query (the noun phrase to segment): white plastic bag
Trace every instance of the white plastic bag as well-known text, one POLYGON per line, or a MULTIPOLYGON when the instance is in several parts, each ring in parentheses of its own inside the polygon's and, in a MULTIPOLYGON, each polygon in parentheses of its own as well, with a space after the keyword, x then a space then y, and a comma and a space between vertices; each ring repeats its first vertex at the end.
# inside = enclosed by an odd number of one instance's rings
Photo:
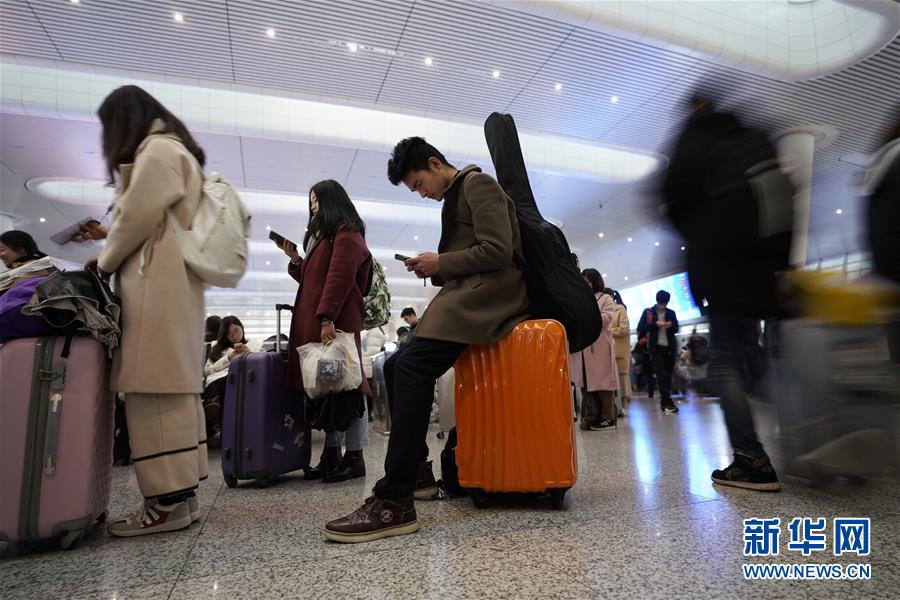
POLYGON ((345 391, 358 388, 362 380, 361 365, 353 334, 339 331, 335 340, 326 345, 318 342, 309 343, 297 348, 300 357, 301 373, 306 394, 311 398, 319 398, 330 393, 345 391))

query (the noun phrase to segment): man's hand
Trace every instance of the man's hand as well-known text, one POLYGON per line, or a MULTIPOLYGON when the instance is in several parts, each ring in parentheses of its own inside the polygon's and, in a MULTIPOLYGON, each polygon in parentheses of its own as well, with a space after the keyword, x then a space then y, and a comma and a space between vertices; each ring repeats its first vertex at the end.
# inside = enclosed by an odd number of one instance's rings
POLYGON ((427 253, 423 253, 406 261, 407 270, 415 273, 418 278, 426 278, 433 277, 439 273, 439 254, 432 252, 427 253))
POLYGON ((653 323, 653 315, 651 311, 647 310, 645 314, 646 314, 646 322, 648 325, 653 323))

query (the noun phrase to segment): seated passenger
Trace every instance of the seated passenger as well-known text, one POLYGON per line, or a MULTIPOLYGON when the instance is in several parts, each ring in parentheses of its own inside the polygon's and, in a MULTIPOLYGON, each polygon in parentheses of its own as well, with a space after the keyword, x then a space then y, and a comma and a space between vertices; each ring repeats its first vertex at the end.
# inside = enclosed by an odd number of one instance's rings
POLYGON ((523 253, 515 206, 496 180, 472 164, 460 170, 449 164, 444 155, 420 137, 401 140, 388 164, 388 178, 395 185, 403 182, 411 191, 437 201, 446 200, 443 207, 443 229, 438 251, 419 254, 405 262, 408 270, 442 288, 423 315, 410 342, 385 362, 386 384, 392 407, 392 427, 385 463, 385 477, 376 483, 373 496, 354 513, 325 525, 326 538, 341 542, 363 542, 417 531, 419 527, 413 497, 435 497, 437 490, 428 460, 426 437, 437 378, 444 374, 470 344, 491 344, 503 338, 525 317, 528 304, 524 277, 518 265, 523 253))
POLYGON ((224 399, 230 361, 244 353, 261 351, 261 343, 254 341, 248 341, 245 337, 242 323, 236 316, 227 316, 222 320, 217 339, 211 348, 204 368, 205 380, 205 388, 203 396, 204 411, 206 415, 207 425, 207 434, 211 435, 218 424, 221 409, 224 399))

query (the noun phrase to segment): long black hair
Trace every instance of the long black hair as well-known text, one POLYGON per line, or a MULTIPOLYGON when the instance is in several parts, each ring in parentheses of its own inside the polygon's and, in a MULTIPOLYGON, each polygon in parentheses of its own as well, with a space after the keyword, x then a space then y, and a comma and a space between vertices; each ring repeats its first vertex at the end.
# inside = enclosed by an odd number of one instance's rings
MULTIPOLYGON (((210 360, 214 363, 220 359, 226 350, 235 347, 229 338, 229 329, 232 324, 240 326, 243 332, 244 327, 241 321, 236 316, 227 316, 222 319, 218 334, 217 340, 210 353, 210 360)), ((246 344, 245 334, 240 342, 246 344)))
POLYGON ((359 232, 361 236, 365 237, 365 225, 343 186, 335 180, 324 180, 312 186, 309 193, 310 203, 312 195, 315 194, 318 204, 318 214, 314 216, 311 210, 306 232, 303 243, 303 249, 307 247, 310 236, 314 235, 321 239, 333 240, 338 230, 342 226, 349 231, 359 232))
POLYGON ((35 241, 31 235, 24 231, 18 230, 10 230, 0 234, 0 242, 12 250, 20 251, 24 253, 16 262, 36 260, 48 256, 39 250, 35 241))
POLYGON ((582 276, 588 280, 593 293, 604 292, 605 286, 602 276, 596 269, 589 268, 582 271, 582 276))
POLYGON ((157 118, 165 122, 161 133, 172 133, 178 136, 189 152, 194 155, 201 167, 205 165, 205 153, 190 134, 184 123, 147 92, 138 86, 128 85, 118 88, 108 95, 99 108, 97 112, 103 127, 102 139, 103 151, 110 183, 113 183, 120 164, 129 164, 134 162, 134 156, 138 147, 148 134, 153 123, 157 118))
POLYGON ((612 297, 615 303, 626 308, 628 307, 625 305, 619 292, 611 288, 607 288, 603 291, 612 297))

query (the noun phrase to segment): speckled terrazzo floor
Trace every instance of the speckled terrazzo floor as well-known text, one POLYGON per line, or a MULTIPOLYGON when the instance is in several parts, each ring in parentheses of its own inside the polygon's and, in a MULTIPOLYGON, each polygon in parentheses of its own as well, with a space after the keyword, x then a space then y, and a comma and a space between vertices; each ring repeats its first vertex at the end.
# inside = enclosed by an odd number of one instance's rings
MULTIPOLYGON (((225 486, 214 455, 210 480, 201 487, 203 519, 186 531, 115 541, 99 530, 76 549, 64 553, 48 545, 24 549, 0 545, 0 596, 6 600, 62 598, 148 599, 215 598, 716 598, 897 598, 900 587, 900 484, 885 480, 862 487, 811 488, 789 479, 782 493, 766 494, 712 486, 710 471, 729 462, 730 454, 718 403, 694 398, 681 402, 679 415, 663 415, 655 402, 638 398, 617 431, 579 433, 579 482, 567 497, 565 511, 552 511, 545 501, 520 500, 477 511, 468 499, 418 503, 421 532, 368 544, 342 545, 325 542, 320 532, 324 521, 355 509, 380 474, 387 439, 373 432, 366 457, 370 475, 365 480, 329 485, 303 481, 300 473, 284 477, 277 486, 260 491, 249 482, 234 490, 225 486), (754 582, 744 580, 742 548, 743 518, 780 516, 783 524, 796 516, 866 516, 872 518, 872 554, 861 562, 872 565, 872 581, 754 582)), ((113 515, 134 507, 140 498, 131 467, 114 470, 113 515)), ((855 562, 823 552, 808 559, 787 550, 788 535, 784 526, 781 557, 755 562, 855 562)), ((435 458, 442 443, 431 433, 429 437, 435 458)))

